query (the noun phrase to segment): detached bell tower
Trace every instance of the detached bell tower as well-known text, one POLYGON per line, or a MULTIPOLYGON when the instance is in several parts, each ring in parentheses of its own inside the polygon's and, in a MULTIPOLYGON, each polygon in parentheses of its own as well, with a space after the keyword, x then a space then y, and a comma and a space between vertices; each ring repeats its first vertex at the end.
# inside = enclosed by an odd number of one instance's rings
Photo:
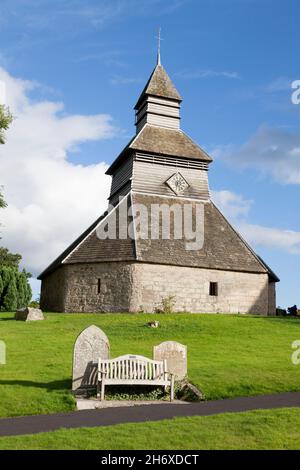
POLYGON ((42 281, 41 304, 43 310, 69 312, 153 312, 160 308, 163 299, 171 296, 177 299, 173 310, 197 313, 231 313, 276 314, 276 285, 278 278, 229 223, 214 204, 210 197, 208 180, 208 171, 212 158, 181 129, 180 112, 182 98, 160 62, 160 34, 157 63, 134 108, 136 133, 105 173, 112 177, 111 189, 109 197, 110 210, 102 215, 55 260, 39 276, 42 281), (190 249, 191 233, 183 230, 180 237, 175 229, 185 227, 184 213, 188 207, 195 238, 200 235, 201 243, 190 249), (162 226, 151 218, 154 207, 159 211, 159 221, 169 216, 169 235, 164 237, 162 226), (100 232, 106 234, 110 221, 115 229, 113 237, 99 237, 100 232), (135 209, 144 211, 143 228, 134 215, 135 209), (204 224, 198 224, 197 212, 200 207, 204 224), (183 218, 175 218, 175 205, 178 216, 179 210, 183 218))

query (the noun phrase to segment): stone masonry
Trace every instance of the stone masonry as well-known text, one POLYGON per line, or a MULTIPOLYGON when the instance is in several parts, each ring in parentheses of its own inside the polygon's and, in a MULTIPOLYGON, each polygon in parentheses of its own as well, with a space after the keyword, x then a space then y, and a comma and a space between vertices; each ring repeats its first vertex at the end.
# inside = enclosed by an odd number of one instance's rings
POLYGON ((132 273, 132 268, 130 263, 85 263, 69 265, 64 265, 59 268, 59 277, 58 270, 52 273, 43 281, 41 295, 41 307, 44 307, 51 311, 64 312, 118 312, 131 311, 132 273), (98 281, 100 278, 101 284, 100 293, 98 293, 98 281))
POLYGON ((268 274, 262 274, 202 269, 186 267, 145 264, 134 264, 134 278, 138 293, 134 310, 142 309, 146 311, 152 311, 160 303, 162 298, 173 294, 176 298, 175 310, 196 313, 246 313, 267 315, 268 314, 275 314, 275 307, 273 302, 269 305, 268 274), (219 292, 217 298, 209 295, 209 282, 218 282, 219 292))
POLYGON ((51 301, 51 311, 80 312, 137 312, 142 310, 146 312, 152 312, 161 304, 162 298, 172 295, 176 296, 175 311, 185 311, 195 313, 228 313, 275 314, 275 298, 273 284, 269 282, 267 274, 248 273, 175 266, 131 262, 131 263, 111 262, 113 263, 85 263, 70 265, 63 265, 60 269, 58 282, 57 271, 46 278, 43 283, 41 302, 41 307, 47 306, 48 310, 51 301), (209 282, 218 282, 219 289, 218 297, 209 296, 209 282), (98 279, 101 279, 101 290, 98 294, 98 279))

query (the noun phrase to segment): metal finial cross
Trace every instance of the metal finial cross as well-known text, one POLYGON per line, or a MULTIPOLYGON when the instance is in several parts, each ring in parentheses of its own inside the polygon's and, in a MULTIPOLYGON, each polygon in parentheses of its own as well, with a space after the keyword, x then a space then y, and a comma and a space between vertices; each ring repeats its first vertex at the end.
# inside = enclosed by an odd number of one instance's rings
POLYGON ((157 35, 158 42, 158 46, 157 61, 157 65, 161 65, 161 40, 162 42, 163 38, 161 38, 161 29, 159 26, 158 33, 158 37, 157 35))

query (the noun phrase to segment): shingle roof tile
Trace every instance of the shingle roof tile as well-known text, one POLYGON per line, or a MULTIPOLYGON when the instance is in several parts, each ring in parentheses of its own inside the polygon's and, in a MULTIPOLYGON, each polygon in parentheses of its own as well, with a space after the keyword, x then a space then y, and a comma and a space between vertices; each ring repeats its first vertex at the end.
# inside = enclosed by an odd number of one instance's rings
MULTIPOLYGON (((137 239, 137 256, 139 261, 213 269, 241 271, 246 272, 267 273, 268 271, 266 267, 258 258, 239 235, 231 226, 212 202, 204 203, 204 247, 200 250, 186 250, 186 244, 187 240, 185 238, 177 240, 173 238, 165 240, 149 240, 137 239)), ((133 194, 133 204, 144 204, 150 212, 151 204, 164 204, 173 205, 174 203, 183 205, 188 203, 186 200, 153 196, 138 194, 133 194)), ((191 202, 194 211, 197 203, 196 201, 191 202)))
POLYGON ((143 152, 166 156, 173 156, 178 158, 197 160, 211 163, 212 159, 205 151, 181 130, 165 128, 146 124, 137 135, 129 143, 123 150, 117 158, 108 169, 106 173, 110 175, 113 174, 117 167, 126 160, 130 151, 143 152))
POLYGON ((179 93, 162 65, 157 65, 153 71, 146 85, 141 94, 135 107, 136 110, 142 101, 145 95, 151 95, 171 99, 178 101, 183 101, 179 93))
MULTIPOLYGON (((129 238, 112 240, 110 239, 102 240, 97 237, 96 230, 101 218, 94 224, 53 263, 39 277, 43 278, 62 264, 87 263, 98 263, 110 261, 136 261, 140 262, 224 270, 229 270, 241 272, 268 273, 272 281, 278 281, 277 277, 268 267, 253 251, 236 231, 232 227, 212 202, 204 203, 204 247, 200 250, 186 250, 186 239, 174 239, 171 232, 171 238, 165 240, 160 238, 156 240, 151 238, 145 239, 138 238, 134 240, 129 238)), ((151 214, 151 204, 166 204, 170 206, 174 204, 187 204, 187 201, 179 198, 170 198, 134 193, 130 193, 124 200, 129 208, 130 200, 134 204, 143 204, 151 214)), ((194 211, 196 205, 200 202, 190 201, 194 211)), ((117 236, 119 231, 118 224, 118 207, 116 211, 117 219, 117 236)), ((128 216, 127 225, 132 222, 132 218, 128 216)), ((102 219, 102 223, 107 223, 102 219)))

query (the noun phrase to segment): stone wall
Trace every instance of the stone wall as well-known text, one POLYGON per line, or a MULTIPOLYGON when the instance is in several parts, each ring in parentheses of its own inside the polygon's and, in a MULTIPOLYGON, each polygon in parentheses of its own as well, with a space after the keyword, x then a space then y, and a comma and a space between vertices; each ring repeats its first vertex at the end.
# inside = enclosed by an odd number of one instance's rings
POLYGON ((182 267, 140 263, 134 265, 134 285, 139 287, 135 290, 139 293, 135 299, 135 305, 131 305, 133 310, 153 311, 161 302, 162 298, 171 295, 176 297, 175 311, 187 311, 195 313, 246 313, 267 315, 269 311, 269 283, 267 274, 255 274, 182 267), (218 282, 218 296, 214 297, 209 295, 209 288, 210 282, 218 282))
POLYGON ((121 263, 104 263, 67 265, 67 273, 69 280, 66 298, 66 311, 95 312, 120 312, 130 310, 131 290, 131 264, 121 263), (98 279, 101 279, 101 286, 100 293, 98 293, 98 279))
POLYGON ((269 285, 269 309, 268 314, 271 315, 276 315, 276 283, 274 282, 270 282, 269 285))
POLYGON ((267 315, 275 313, 276 303, 275 283, 269 284, 268 275, 264 274, 243 273, 195 268, 142 263, 128 262, 112 262, 108 263, 88 263, 64 265, 42 281, 41 302, 41 308, 46 311, 69 312, 136 312, 140 311, 151 312, 160 306, 162 299, 173 294, 176 298, 175 311, 186 311, 196 313, 247 313, 267 315), (209 282, 218 282, 218 296, 209 296, 209 282), (101 279, 101 288, 98 294, 98 279, 101 279))
POLYGON ((41 300, 41 305, 43 309, 47 311, 68 312, 119 312, 130 311, 130 307, 132 287, 131 263, 115 263, 88 263, 64 265, 42 281, 41 300), (98 279, 101 279, 101 284, 100 293, 98 293, 98 279))
POLYGON ((63 266, 57 269, 42 280, 41 287, 40 305, 42 310, 56 312, 63 312, 64 310, 65 300, 66 286, 65 267, 63 266))

